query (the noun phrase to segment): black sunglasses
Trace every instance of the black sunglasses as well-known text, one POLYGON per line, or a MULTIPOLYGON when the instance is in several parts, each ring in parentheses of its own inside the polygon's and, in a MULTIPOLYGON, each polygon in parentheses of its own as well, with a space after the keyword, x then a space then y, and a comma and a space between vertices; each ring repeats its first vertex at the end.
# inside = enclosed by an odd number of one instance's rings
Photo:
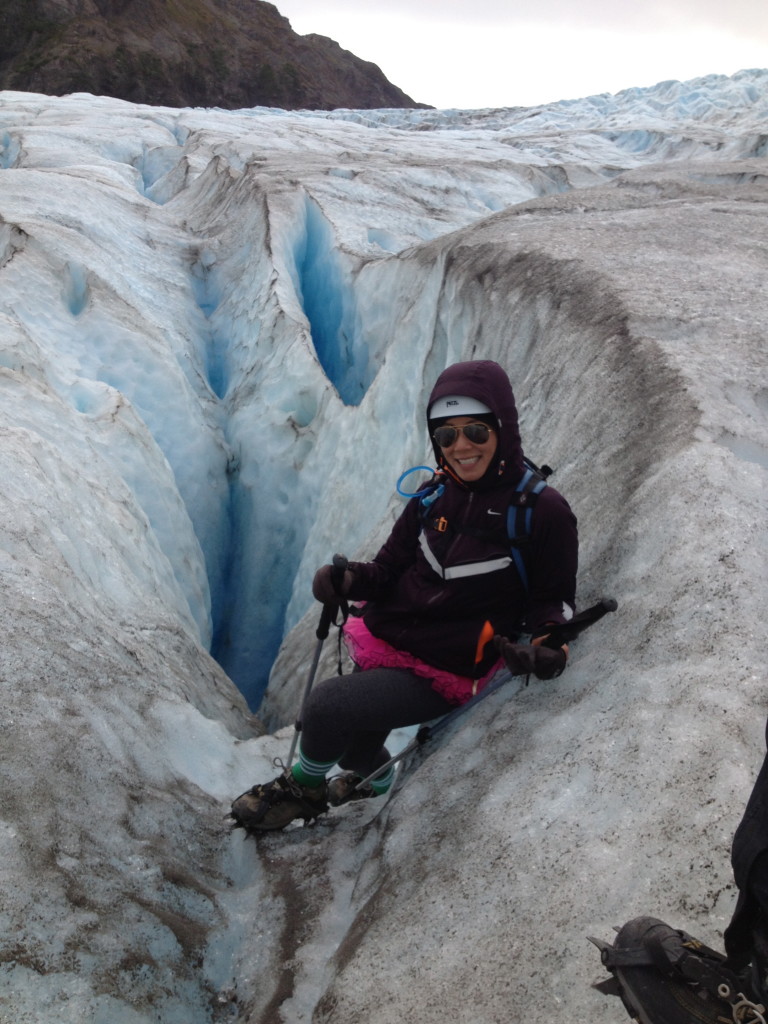
POLYGON ((488 441, 493 429, 483 422, 474 422, 461 426, 444 425, 436 428, 432 436, 437 445, 441 448, 451 447, 457 441, 459 434, 463 433, 467 440, 474 444, 482 445, 488 441))

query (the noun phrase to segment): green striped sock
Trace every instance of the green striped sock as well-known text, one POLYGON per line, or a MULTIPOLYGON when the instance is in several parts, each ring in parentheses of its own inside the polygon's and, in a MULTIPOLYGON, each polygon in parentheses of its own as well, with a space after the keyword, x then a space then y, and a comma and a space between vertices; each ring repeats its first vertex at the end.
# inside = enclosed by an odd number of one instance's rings
POLYGON ((391 786, 394 779, 395 771, 395 766, 391 765, 387 771, 382 775, 371 781, 370 786, 377 795, 382 795, 388 791, 391 786))
POLYGON ((291 769, 293 778, 301 785, 310 788, 317 788, 324 783, 327 773, 336 764, 336 760, 329 762, 318 762, 307 757, 299 747, 299 760, 291 769))

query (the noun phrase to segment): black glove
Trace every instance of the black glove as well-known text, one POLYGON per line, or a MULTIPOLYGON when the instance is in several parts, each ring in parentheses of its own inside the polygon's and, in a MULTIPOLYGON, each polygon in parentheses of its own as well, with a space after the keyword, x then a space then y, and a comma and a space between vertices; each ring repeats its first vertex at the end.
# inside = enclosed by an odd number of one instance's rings
POLYGON ((324 604, 338 604, 348 594, 352 584, 353 578, 351 571, 347 569, 342 574, 334 565, 325 565, 316 571, 313 581, 312 588, 313 596, 320 602, 324 604))
POLYGON ((494 640, 494 645, 513 675, 523 675, 534 674, 537 678, 546 680, 554 678, 560 675, 566 666, 567 654, 564 648, 552 649, 544 646, 519 644, 513 643, 503 636, 495 635, 494 640))

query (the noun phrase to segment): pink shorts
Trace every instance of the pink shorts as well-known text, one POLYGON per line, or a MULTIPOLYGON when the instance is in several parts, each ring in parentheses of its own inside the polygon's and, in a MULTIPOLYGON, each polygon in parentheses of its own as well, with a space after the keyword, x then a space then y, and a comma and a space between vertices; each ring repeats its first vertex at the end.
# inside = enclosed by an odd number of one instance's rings
POLYGON ((384 667, 403 668, 429 680, 434 690, 451 703, 462 704, 470 699, 485 686, 503 664, 501 658, 490 670, 477 680, 433 667, 408 652, 401 651, 371 634, 361 617, 351 615, 343 627, 343 634, 346 646, 351 657, 361 670, 384 667))

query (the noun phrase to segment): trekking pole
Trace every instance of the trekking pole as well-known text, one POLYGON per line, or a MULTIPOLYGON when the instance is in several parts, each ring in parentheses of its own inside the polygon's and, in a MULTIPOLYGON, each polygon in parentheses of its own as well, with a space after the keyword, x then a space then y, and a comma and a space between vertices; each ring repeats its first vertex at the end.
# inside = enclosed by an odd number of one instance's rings
MULTIPOLYGON (((504 672, 497 676, 475 696, 435 721, 421 726, 414 737, 403 750, 379 767, 366 778, 361 780, 354 788, 359 790, 384 773, 387 769, 405 758, 412 752, 423 745, 438 732, 497 690, 514 677, 510 672, 504 672)), ((544 645, 557 648, 574 639, 582 632, 609 613, 615 611, 618 605, 614 598, 604 598, 592 606, 577 614, 567 623, 553 625, 544 645)))
MULTIPOLYGON (((338 609, 343 600, 340 595, 339 604, 327 603, 323 604, 320 620, 315 634, 317 639, 313 658, 305 686, 295 726, 287 764, 289 770, 291 766, 302 727, 302 718, 305 705, 313 684, 324 642, 328 636, 331 623, 335 620, 338 609)), ((343 582, 344 574, 348 566, 348 560, 344 555, 335 554, 332 561, 333 565, 333 571, 331 577, 335 590, 339 592, 343 582)))

